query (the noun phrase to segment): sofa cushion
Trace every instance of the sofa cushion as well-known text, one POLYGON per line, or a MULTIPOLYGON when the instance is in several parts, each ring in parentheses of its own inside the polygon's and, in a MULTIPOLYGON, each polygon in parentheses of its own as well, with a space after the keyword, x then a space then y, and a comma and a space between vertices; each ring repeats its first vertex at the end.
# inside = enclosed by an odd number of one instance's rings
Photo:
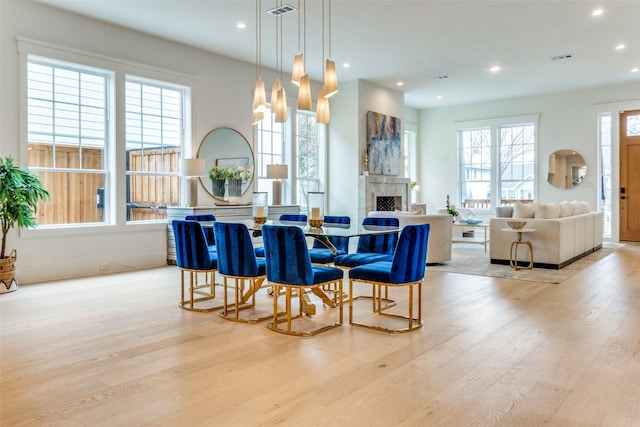
POLYGON ((539 203, 536 207, 535 214, 534 218, 541 219, 552 219, 559 218, 561 213, 561 209, 558 203, 539 203))
POLYGON ((531 204, 524 204, 520 202, 516 202, 515 206, 514 204, 513 218, 534 218, 535 212, 535 205, 531 204))
POLYGON ((589 203, 586 201, 581 201, 582 207, 582 213, 589 213, 591 210, 589 203))

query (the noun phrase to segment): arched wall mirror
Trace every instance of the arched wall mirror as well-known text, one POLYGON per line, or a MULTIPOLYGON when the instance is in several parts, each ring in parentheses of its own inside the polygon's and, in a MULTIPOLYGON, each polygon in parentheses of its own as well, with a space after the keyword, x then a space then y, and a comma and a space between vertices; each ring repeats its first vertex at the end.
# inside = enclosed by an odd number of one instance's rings
POLYGON ((225 197, 213 195, 212 182, 208 175, 208 171, 213 167, 240 166, 246 168, 250 173, 250 177, 242 182, 241 193, 243 194, 251 187, 254 175, 254 159, 252 149, 245 137, 234 129, 228 128, 220 128, 212 130, 203 139, 198 150, 197 159, 205 159, 205 164, 207 176, 200 178, 201 183, 210 195, 215 198, 223 201, 225 197))
POLYGON ((563 149, 551 153, 549 157, 549 162, 548 183, 557 188, 562 189, 567 189, 572 188, 582 183, 586 176, 587 172, 587 165, 582 155, 573 150, 563 149))

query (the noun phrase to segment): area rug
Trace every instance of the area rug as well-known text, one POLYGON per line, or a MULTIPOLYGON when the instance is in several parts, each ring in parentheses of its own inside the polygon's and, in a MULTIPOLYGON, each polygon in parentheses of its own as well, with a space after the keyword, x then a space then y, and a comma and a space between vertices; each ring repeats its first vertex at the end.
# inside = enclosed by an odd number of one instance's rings
POLYGON ((585 268, 609 255, 623 245, 611 243, 605 243, 601 249, 559 270, 536 268, 529 270, 515 270, 507 265, 491 264, 488 248, 486 254, 483 246, 467 244, 454 244, 452 250, 452 260, 447 263, 427 266, 427 271, 443 271, 463 274, 484 276, 541 282, 555 284, 561 283, 585 268))

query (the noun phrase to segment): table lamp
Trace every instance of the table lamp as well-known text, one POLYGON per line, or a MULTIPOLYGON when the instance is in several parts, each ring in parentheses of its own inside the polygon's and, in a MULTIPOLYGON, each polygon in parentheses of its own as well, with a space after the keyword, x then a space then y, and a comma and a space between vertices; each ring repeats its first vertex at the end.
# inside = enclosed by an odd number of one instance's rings
POLYGON ((200 177, 205 176, 206 172, 205 163, 204 159, 182 159, 180 167, 180 176, 184 177, 187 181, 189 188, 187 195, 186 206, 189 207, 196 207, 198 202, 197 189, 197 182, 200 177))
POLYGON ((267 179, 273 179, 272 190, 273 200, 272 205, 282 205, 282 179, 288 179, 288 165, 282 164, 272 164, 267 166, 267 179))

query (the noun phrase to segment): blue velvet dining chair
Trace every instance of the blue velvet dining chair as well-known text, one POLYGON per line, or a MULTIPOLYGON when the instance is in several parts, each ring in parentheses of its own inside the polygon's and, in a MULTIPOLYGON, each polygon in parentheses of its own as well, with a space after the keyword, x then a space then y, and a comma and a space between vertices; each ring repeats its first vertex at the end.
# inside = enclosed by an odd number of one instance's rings
MULTIPOLYGON (((196 215, 186 215, 185 220, 195 221, 202 222, 212 222, 216 221, 216 217, 212 214, 200 214, 196 215)), ((203 227, 204 232, 207 239, 208 245, 210 250, 214 251, 216 250, 215 243, 215 235, 212 227, 203 227)))
POLYGON ((249 317, 240 317, 240 311, 247 308, 255 308, 256 300, 256 295, 266 278, 266 271, 265 260, 256 258, 250 234, 245 224, 217 222, 214 225, 214 232, 217 238, 218 273, 223 278, 224 294, 224 305, 223 310, 220 314, 224 319, 249 323, 255 323, 269 318, 271 314, 249 317), (234 288, 234 300, 232 309, 227 298, 227 285, 229 280, 233 280, 234 288))
MULTIPOLYGON (((398 237, 398 232, 393 233, 361 236, 358 239, 358 245, 355 253, 349 253, 335 257, 334 262, 334 266, 347 270, 365 264, 381 261, 391 261, 393 257, 398 237)), ((399 227, 399 222, 398 218, 392 217, 365 217, 362 223, 363 227, 370 226, 384 226, 399 227)), ((396 302, 388 297, 388 289, 385 287, 385 295, 384 299, 387 304, 382 308, 388 308, 394 306, 396 302)), ((367 296, 360 296, 355 298, 370 298, 367 296)))
POLYGON ((430 224, 421 224, 419 225, 408 225, 404 227, 400 235, 397 246, 391 261, 381 261, 362 265, 349 270, 349 323, 356 326, 360 326, 388 332, 403 332, 412 331, 423 326, 421 305, 422 293, 422 282, 424 278, 430 224), (403 328, 382 326, 370 323, 359 323, 354 321, 353 310, 353 285, 355 281, 372 285, 372 297, 374 301, 374 315, 383 316, 388 316, 408 321, 408 326, 403 328), (382 307, 381 287, 408 287, 408 316, 387 312, 388 307, 382 307), (417 316, 414 316, 414 287, 417 287, 418 294, 417 301, 417 316))
MULTIPOLYGON (((336 267, 347 268, 351 268, 368 263, 380 261, 389 261, 392 259, 399 233, 395 232, 394 233, 359 236, 357 248, 355 253, 341 255, 335 257, 334 264, 336 267)), ((386 226, 399 227, 399 222, 398 218, 388 217, 366 217, 361 224, 365 227, 369 225, 376 226, 386 226)))
MULTIPOLYGON (((330 237, 329 241, 337 251, 335 253, 323 243, 316 239, 314 239, 313 246, 309 251, 311 261, 313 264, 326 265, 332 264, 337 256, 348 254, 349 244, 349 237, 330 237)), ((324 218, 324 224, 333 224, 350 225, 350 216, 334 216, 326 215, 324 218)))
MULTIPOLYGON (((306 225, 307 220, 307 216, 304 214, 282 214, 279 218, 279 222, 288 222, 305 223, 306 225)), ((263 258, 265 257, 265 250, 263 246, 255 247, 255 256, 263 258)))
POLYGON ((192 311, 212 311, 223 307, 222 305, 211 307, 196 307, 196 303, 215 299, 215 275, 217 268, 217 257, 215 252, 209 251, 208 244, 204 231, 200 223, 195 221, 172 220, 172 226, 175 240, 177 264, 181 272, 181 294, 180 307, 192 311), (185 299, 185 273, 189 273, 189 299, 185 299), (205 273, 205 280, 203 284, 198 284, 198 273, 205 273))
MULTIPOLYGON (((276 332, 290 335, 303 336, 311 336, 335 327, 341 326, 343 319, 343 304, 341 298, 329 299, 321 288, 325 285, 334 285, 342 294, 343 271, 333 267, 312 265, 305 236, 301 228, 296 226, 275 226, 265 225, 262 229, 266 259, 266 271, 267 279, 274 289, 273 316, 273 322, 268 324, 268 328, 276 332), (313 330, 292 328, 292 321, 303 317, 303 306, 309 307, 312 303, 305 291, 309 291, 322 298, 323 302, 331 307, 338 307, 338 321, 324 326, 316 326, 313 330), (285 318, 279 318, 278 303, 281 288, 285 290, 285 318), (292 314, 292 301, 294 290, 299 301, 299 309, 296 315, 292 314), (286 323, 286 328, 279 328, 279 323, 286 323)), ((307 311, 307 315, 315 312, 307 311)))

